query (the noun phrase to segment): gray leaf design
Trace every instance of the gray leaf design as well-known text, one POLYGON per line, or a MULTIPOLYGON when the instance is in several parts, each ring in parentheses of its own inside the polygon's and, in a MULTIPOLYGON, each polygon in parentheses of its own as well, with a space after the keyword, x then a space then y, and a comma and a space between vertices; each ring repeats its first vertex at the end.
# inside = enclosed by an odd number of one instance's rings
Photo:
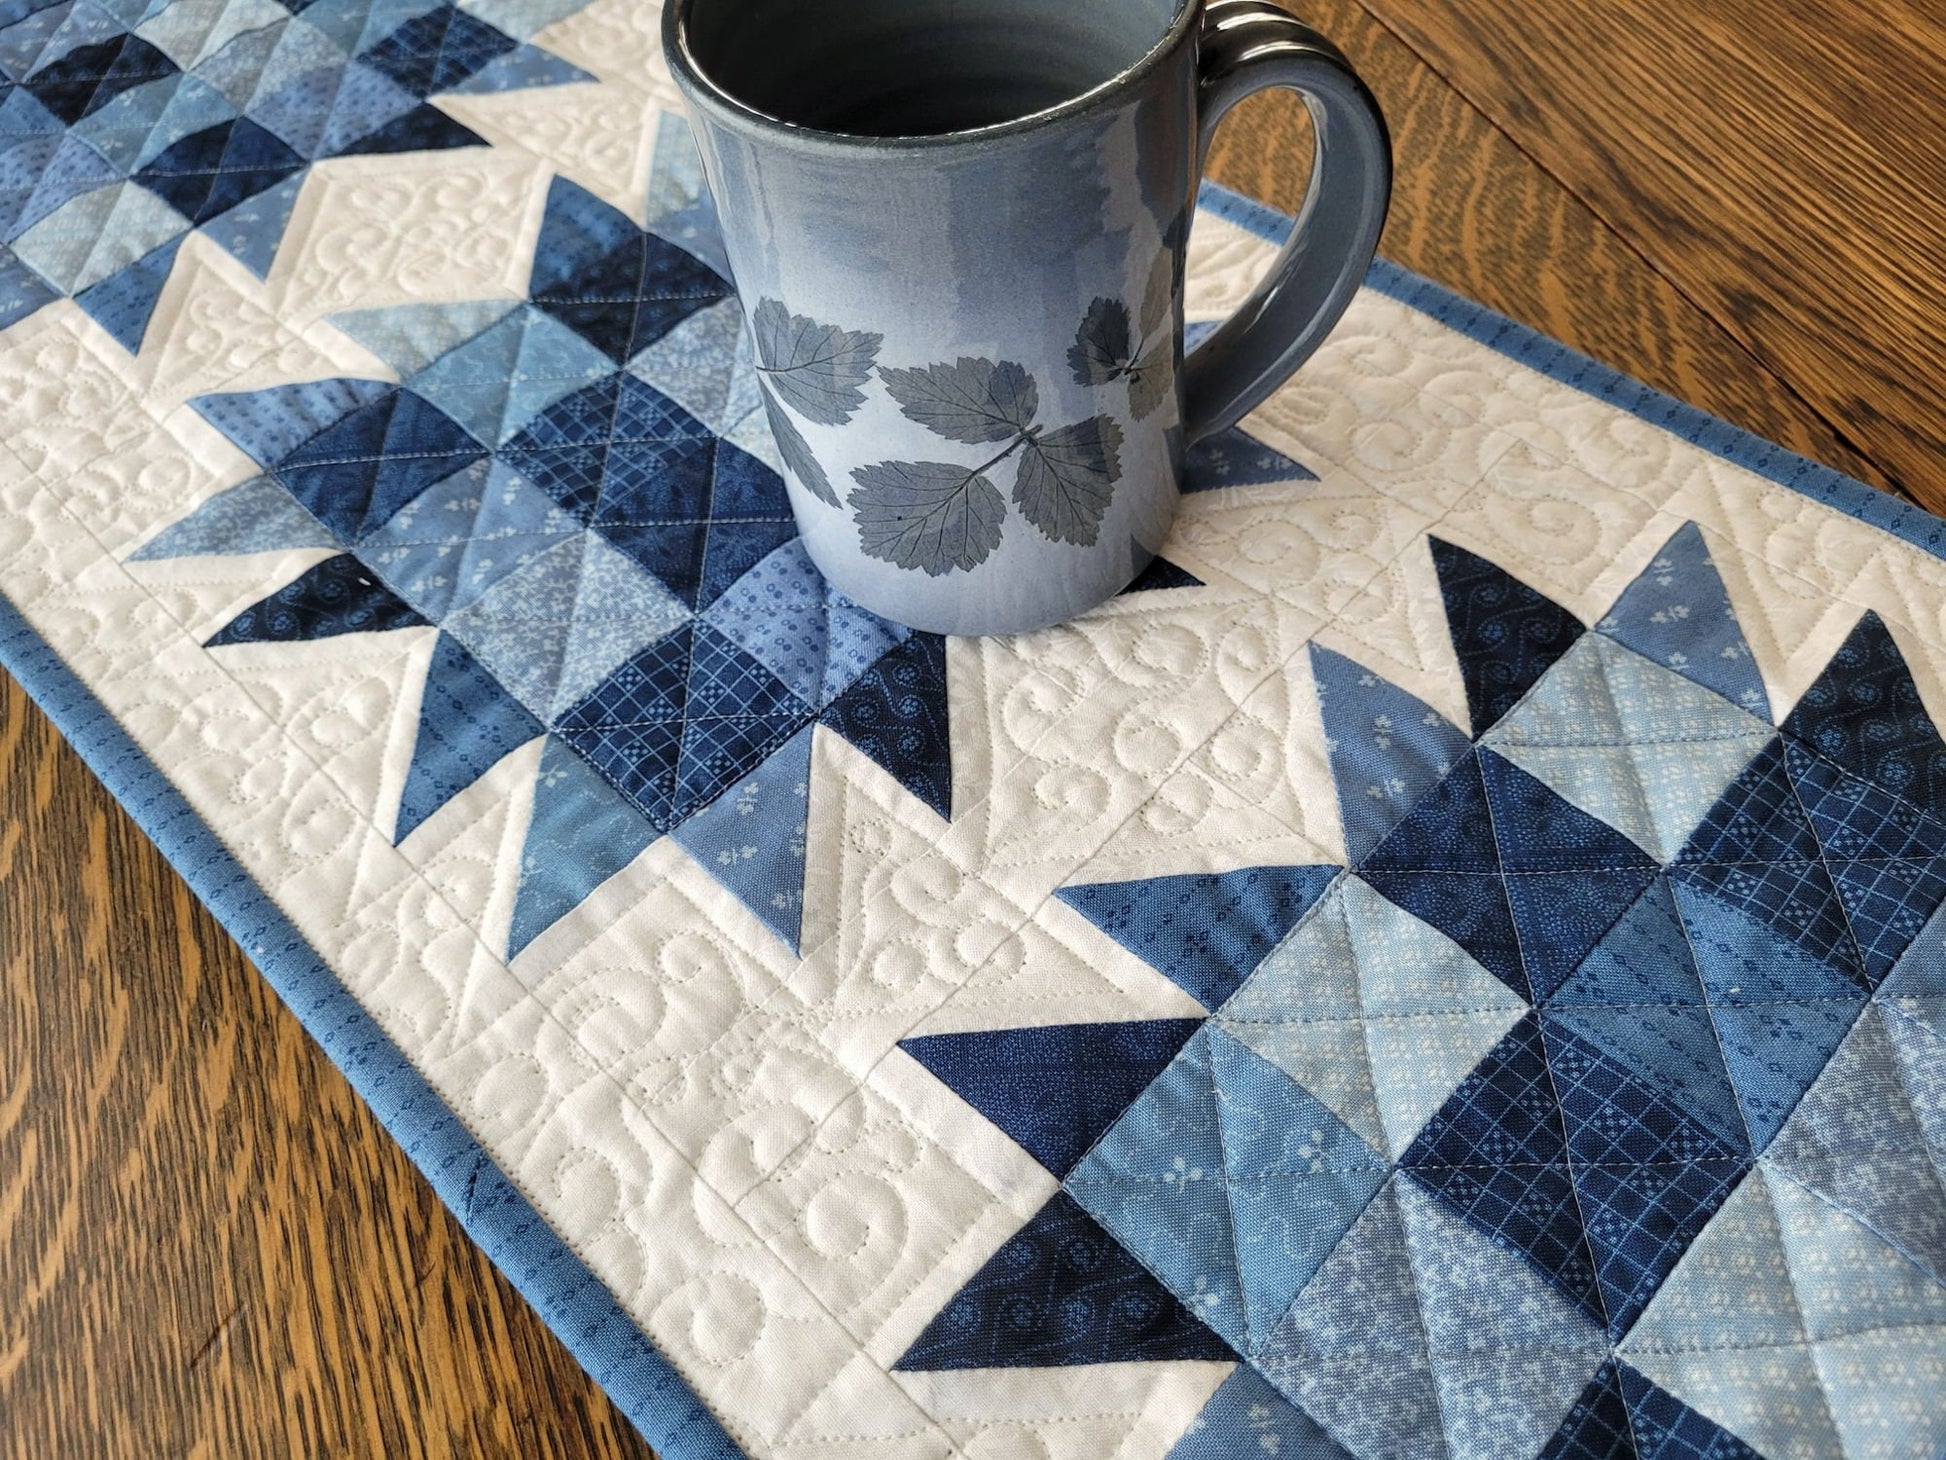
POLYGON ((1090 305, 1066 356, 1078 384, 1099 386, 1117 378, 1126 368, 1132 357, 1129 314, 1126 305, 1109 297, 1097 297, 1090 305))
POLYGON ((1131 410, 1137 420, 1144 420, 1161 404, 1173 383, 1174 367, 1174 343, 1172 335, 1165 335, 1156 341, 1129 372, 1129 397, 1131 410))
POLYGON ((773 397, 769 387, 759 381, 766 416, 778 451, 783 461, 800 483, 819 499, 834 507, 841 506, 840 501, 827 476, 799 431, 773 397))
POLYGON ((881 372, 886 387, 907 417, 946 438, 971 444, 1000 442, 1017 436, 1032 424, 1038 403, 1036 383, 1022 365, 962 356, 957 362, 910 369, 888 369, 881 372))
POLYGON ((890 461, 853 469, 852 475, 859 485, 848 494, 864 551, 871 556, 938 577, 953 569, 969 570, 982 563, 1000 541, 1005 505, 1000 493, 978 468, 943 463, 890 461))
POLYGON ((1099 416, 1028 439, 1018 467, 1012 496, 1026 517, 1049 539, 1083 545, 1093 545, 1120 472, 1118 452, 1122 441, 1121 431, 1110 417, 1099 416))
POLYGON ((1174 289, 1174 259, 1172 250, 1164 248, 1156 255, 1146 285, 1139 317, 1141 336, 1147 341, 1171 318, 1174 289))
POLYGON ((827 425, 843 425, 864 402, 862 389, 873 368, 883 336, 874 332, 846 330, 791 313, 774 299, 762 299, 753 314, 754 338, 760 371, 782 400, 810 421, 827 425))

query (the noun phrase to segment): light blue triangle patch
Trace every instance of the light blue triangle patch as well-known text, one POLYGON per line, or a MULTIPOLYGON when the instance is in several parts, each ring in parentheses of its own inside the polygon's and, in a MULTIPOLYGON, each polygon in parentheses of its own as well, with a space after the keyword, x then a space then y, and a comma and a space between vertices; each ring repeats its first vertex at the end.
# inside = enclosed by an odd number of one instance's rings
POLYGON ((1287 1309, 1387 1178, 1390 1163, 1346 1127, 1328 1108, 1276 1067, 1221 1030, 1210 1029, 1207 1036, 1222 1132, 1237 1261, 1244 1288, 1252 1352, 1262 1345, 1287 1309))
POLYGON ((1206 1031, 1199 1031, 1066 1179, 1067 1191, 1166 1284, 1197 1317, 1241 1351, 1249 1344, 1248 1310, 1242 1290, 1226 1185, 1227 1179, 1206 1031))
POLYGON ((458 86, 449 88, 449 92, 461 94, 488 94, 582 82, 594 82, 596 78, 552 53, 529 44, 521 44, 515 49, 499 56, 458 86))
POLYGON ((252 197, 203 225, 203 231, 260 279, 266 278, 291 216, 306 175, 301 172, 252 197))
POLYGON ((1766 1172, 1768 1189, 1781 1231, 1805 1328, 1814 1343, 1884 1328, 1946 1328, 1946 1289, 1863 1223, 1774 1170, 1766 1172))
POLYGON ((76 296, 76 303, 132 355, 138 351, 162 289, 169 278, 183 235, 179 235, 76 296))
POLYGON ((1222 1383, 1169 1452, 1165 1460, 1259 1460, 1350 1460, 1350 1456, 1318 1423, 1284 1397, 1248 1364, 1239 1364, 1222 1383))
POLYGON ((258 475, 205 501, 189 515, 167 527, 131 555, 128 561, 150 561, 202 555, 236 555, 296 548, 341 548, 335 536, 269 476, 258 475))
POLYGON ((1904 1089, 1899 1062, 1884 1023, 1889 1016, 1876 1006, 1867 1008, 1768 1150, 1765 1159, 1778 1170, 1864 1222, 1939 1281, 1946 1284, 1946 1186, 1904 1089))
POLYGON ((660 834, 645 816, 552 734, 545 741, 536 782, 533 813, 523 850, 507 951, 511 959, 655 841, 660 834))
POLYGON ((1801 1000, 1718 1006, 1710 1011, 1755 1154, 1766 1150, 1853 1025, 1864 1004, 1861 1000, 1801 1000))
POLYGON ((479 441, 499 443, 510 438, 550 404, 612 372, 612 363, 579 335, 537 309, 526 307, 517 309, 443 352, 405 381, 461 423, 479 441))
POLYGON ((1762 680, 1699 528, 1690 522, 1677 531, 1595 627, 1613 639, 1649 659, 1715 691, 1739 707, 1768 721, 1771 713, 1762 680))
POLYGON ((1413 1260, 1430 1358, 1445 1415, 1450 1453, 1460 1456, 1537 1455, 1608 1355, 1607 1336, 1519 1257, 1487 1240, 1414 1183, 1402 1180, 1394 1187, 1413 1260))
POLYGON ((479 335, 522 306, 511 300, 474 300, 465 302, 393 306, 331 314, 330 323, 389 365, 405 381, 454 348, 479 335))
POLYGON ((803 908, 802 892, 805 866, 805 842, 813 726, 807 725, 757 769, 671 833, 679 844, 796 953, 798 949, 803 908))
POLYGON ((1940 1036, 1946 1037, 1946 905, 1940 907, 1904 952, 1877 992, 1877 999, 1940 1036))
POLYGON ((401 841, 454 796, 466 789, 514 749, 541 734, 545 728, 522 706, 452 637, 442 633, 436 641, 423 692, 413 756, 396 822, 394 841, 401 841))
POLYGON ((200 415, 260 465, 274 466, 310 438, 397 388, 387 382, 347 378, 328 378, 245 392, 209 395, 192 399, 190 404, 200 415))
POLYGON ((1310 655, 1349 854, 1354 867, 1372 851, 1431 787, 1464 755, 1470 742, 1460 730, 1415 697, 1354 662, 1314 643, 1310 655))
POLYGON ((1885 1031, 1892 1042, 1904 1079, 1907 1098, 1929 1146, 1946 1161, 1946 1038, 1922 1024, 1893 1011, 1885 1019, 1885 1031))
POLYGON ((517 39, 524 39, 583 8, 588 0, 467 0, 461 9, 517 39))
POLYGON ((1257 1367, 1274 1386, 1312 1415, 1354 1454, 1442 1455, 1446 1453, 1441 1412, 1421 1317, 1411 1259, 1393 1183, 1382 1188, 1300 1295, 1257 1359, 1257 1367))

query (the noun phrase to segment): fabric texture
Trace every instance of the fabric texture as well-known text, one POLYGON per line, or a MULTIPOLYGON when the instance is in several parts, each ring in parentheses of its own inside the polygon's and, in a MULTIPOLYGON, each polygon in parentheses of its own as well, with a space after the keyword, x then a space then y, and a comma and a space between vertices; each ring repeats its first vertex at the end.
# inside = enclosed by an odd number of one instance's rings
MULTIPOLYGON (((481 1239, 666 1454, 802 1457, 1936 1456, 1946 1426, 1946 640, 1946 529, 1617 378, 1386 265, 1300 376, 1238 425, 1189 451, 1179 526, 1129 591, 1069 626, 1001 641, 945 640, 880 621, 821 582, 797 536, 699 166, 659 65, 655 11, 621 0, 180 0, 152 6, 71 0, 0 15, 6 156, 0 212, 0 576, 4 656, 243 941, 481 1239)), ((1193 230, 1186 307, 1193 326, 1233 308, 1281 224, 1216 193, 1193 230)))

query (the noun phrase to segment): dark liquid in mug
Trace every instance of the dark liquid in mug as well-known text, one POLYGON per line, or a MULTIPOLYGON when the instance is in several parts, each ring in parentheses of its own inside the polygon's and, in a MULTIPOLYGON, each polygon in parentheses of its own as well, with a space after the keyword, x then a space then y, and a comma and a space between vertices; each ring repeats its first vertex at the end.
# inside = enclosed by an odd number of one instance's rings
POLYGON ((717 0, 694 7, 689 24, 690 49, 698 69, 728 95, 777 120, 824 131, 871 137, 935 136, 1005 123, 1061 105, 1092 90, 1138 62, 1166 33, 1178 6, 1171 0, 800 0, 717 0))
POLYGON ((834 97, 823 107, 811 98, 797 115, 782 118, 820 130, 875 137, 933 136, 997 125, 1061 105, 1091 87, 1003 85, 949 87, 916 82, 880 95, 847 99, 834 97))

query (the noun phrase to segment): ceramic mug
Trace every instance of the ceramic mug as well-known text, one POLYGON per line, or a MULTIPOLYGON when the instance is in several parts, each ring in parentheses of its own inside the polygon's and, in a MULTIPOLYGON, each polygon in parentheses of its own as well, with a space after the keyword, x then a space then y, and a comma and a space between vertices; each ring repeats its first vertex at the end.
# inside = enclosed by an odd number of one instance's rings
POLYGON ((832 585, 873 612, 921 630, 966 634, 1022 632, 1073 617, 1116 593, 1145 567, 1171 529, 1186 446, 1233 423, 1286 379, 1340 318, 1368 269, 1390 197, 1390 141, 1377 103, 1332 44, 1265 0, 667 0, 664 50, 688 107, 751 336, 755 366, 806 549, 832 585), (1291 241, 1241 309, 1185 355, 1181 338, 1184 250, 1203 156, 1217 121, 1245 95, 1288 86, 1308 103, 1318 142, 1311 189, 1291 241))

